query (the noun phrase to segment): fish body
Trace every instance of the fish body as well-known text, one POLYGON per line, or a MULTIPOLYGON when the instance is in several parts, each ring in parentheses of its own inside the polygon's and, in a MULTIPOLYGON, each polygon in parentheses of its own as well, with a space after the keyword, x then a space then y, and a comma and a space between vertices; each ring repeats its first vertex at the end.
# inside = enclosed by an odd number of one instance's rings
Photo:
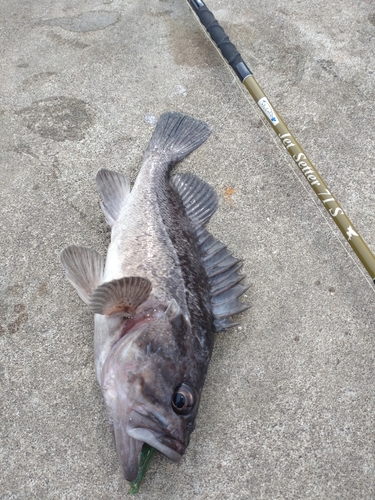
POLYGON ((62 252, 61 259, 68 278, 94 314, 95 336, 95 362, 97 378, 102 390, 110 423, 113 429, 117 451, 126 480, 133 481, 137 476, 142 445, 147 443, 175 461, 179 461, 188 444, 198 410, 199 401, 213 347, 215 332, 234 325, 227 317, 248 308, 237 300, 247 288, 239 282, 244 277, 238 274, 240 264, 218 240, 203 227, 217 209, 217 197, 213 189, 195 176, 188 174, 170 176, 172 167, 204 142, 210 134, 210 129, 204 122, 176 113, 164 113, 159 120, 144 156, 141 169, 132 190, 128 178, 121 173, 100 169, 96 176, 104 214, 111 227, 111 239, 105 264, 101 256, 92 249, 70 246, 62 252))

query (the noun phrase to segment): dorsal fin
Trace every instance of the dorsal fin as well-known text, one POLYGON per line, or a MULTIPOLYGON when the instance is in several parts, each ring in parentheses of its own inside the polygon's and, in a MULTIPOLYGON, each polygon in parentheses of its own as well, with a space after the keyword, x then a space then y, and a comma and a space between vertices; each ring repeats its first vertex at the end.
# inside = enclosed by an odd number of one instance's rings
POLYGON ((112 227, 117 219, 124 201, 130 192, 131 185, 128 177, 121 173, 103 168, 100 168, 96 175, 96 180, 97 186, 101 199, 101 207, 108 224, 112 227))
POLYGON ((97 252, 89 248, 76 246, 72 245, 64 249, 60 254, 60 258, 67 277, 73 285, 84 302, 88 305, 90 294, 100 285, 103 275, 104 261, 101 255, 97 252))
POLYGON ((95 289, 90 297, 89 304, 90 309, 94 313, 108 316, 114 314, 118 314, 125 317, 134 314, 137 307, 145 301, 150 294, 152 287, 150 280, 140 277, 123 277, 123 278, 111 281, 103 284, 95 289))
POLYGON ((193 225, 196 228, 205 224, 216 211, 218 204, 218 200, 217 195, 213 188, 204 181, 191 174, 183 173, 185 174, 177 174, 171 177, 170 181, 179 194, 181 198, 187 214, 193 225))
POLYGON ((228 317, 239 313, 250 307, 240 302, 238 299, 248 288, 248 286, 240 284, 244 277, 238 273, 242 263, 233 256, 224 244, 214 237, 205 229, 201 227, 197 231, 198 242, 203 262, 210 284, 212 313, 214 317, 214 330, 217 332, 239 324, 231 321, 228 317))

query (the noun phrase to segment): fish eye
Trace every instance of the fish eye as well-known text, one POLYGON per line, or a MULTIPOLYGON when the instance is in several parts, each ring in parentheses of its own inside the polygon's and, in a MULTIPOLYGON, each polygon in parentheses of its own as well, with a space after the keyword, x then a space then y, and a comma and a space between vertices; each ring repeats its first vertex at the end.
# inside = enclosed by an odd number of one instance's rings
POLYGON ((195 390, 191 386, 186 383, 182 383, 177 386, 172 397, 172 407, 175 412, 180 415, 188 415, 193 409, 197 400, 195 390))

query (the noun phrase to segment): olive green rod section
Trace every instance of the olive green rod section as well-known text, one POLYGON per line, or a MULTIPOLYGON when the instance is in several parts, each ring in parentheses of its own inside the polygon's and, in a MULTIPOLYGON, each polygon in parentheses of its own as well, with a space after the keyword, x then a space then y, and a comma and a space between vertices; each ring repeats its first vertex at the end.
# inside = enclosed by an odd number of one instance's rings
POLYGON ((307 181, 318 197, 352 248, 375 283, 375 257, 346 214, 335 197, 328 188, 326 184, 318 172, 286 125, 278 114, 274 109, 254 77, 250 75, 244 79, 243 83, 253 98, 262 109, 272 125, 273 129, 307 181))
POLYGON ((270 102, 255 78, 230 40, 211 12, 201 0, 187 0, 190 6, 208 32, 212 40, 217 46, 226 60, 263 112, 286 150, 291 156, 308 183, 316 194, 348 242, 375 283, 375 257, 346 214, 335 197, 328 188, 326 184, 282 119, 270 102))

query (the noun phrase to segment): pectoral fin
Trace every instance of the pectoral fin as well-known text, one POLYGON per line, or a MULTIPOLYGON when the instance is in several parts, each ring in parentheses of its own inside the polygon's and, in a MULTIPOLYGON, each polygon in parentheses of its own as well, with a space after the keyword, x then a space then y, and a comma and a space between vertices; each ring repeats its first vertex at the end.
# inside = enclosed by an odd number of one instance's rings
POLYGON ((76 246, 72 245, 64 249, 60 254, 60 258, 67 277, 77 291, 79 295, 87 305, 89 302, 89 297, 92 293, 100 284, 102 280, 104 264, 102 256, 97 252, 89 248, 76 246))
POLYGON ((89 300, 89 307, 93 313, 107 316, 117 314, 125 317, 129 317, 134 314, 138 306, 144 302, 150 294, 152 287, 151 283, 148 279, 140 277, 123 277, 123 278, 104 283, 94 290, 89 300))

